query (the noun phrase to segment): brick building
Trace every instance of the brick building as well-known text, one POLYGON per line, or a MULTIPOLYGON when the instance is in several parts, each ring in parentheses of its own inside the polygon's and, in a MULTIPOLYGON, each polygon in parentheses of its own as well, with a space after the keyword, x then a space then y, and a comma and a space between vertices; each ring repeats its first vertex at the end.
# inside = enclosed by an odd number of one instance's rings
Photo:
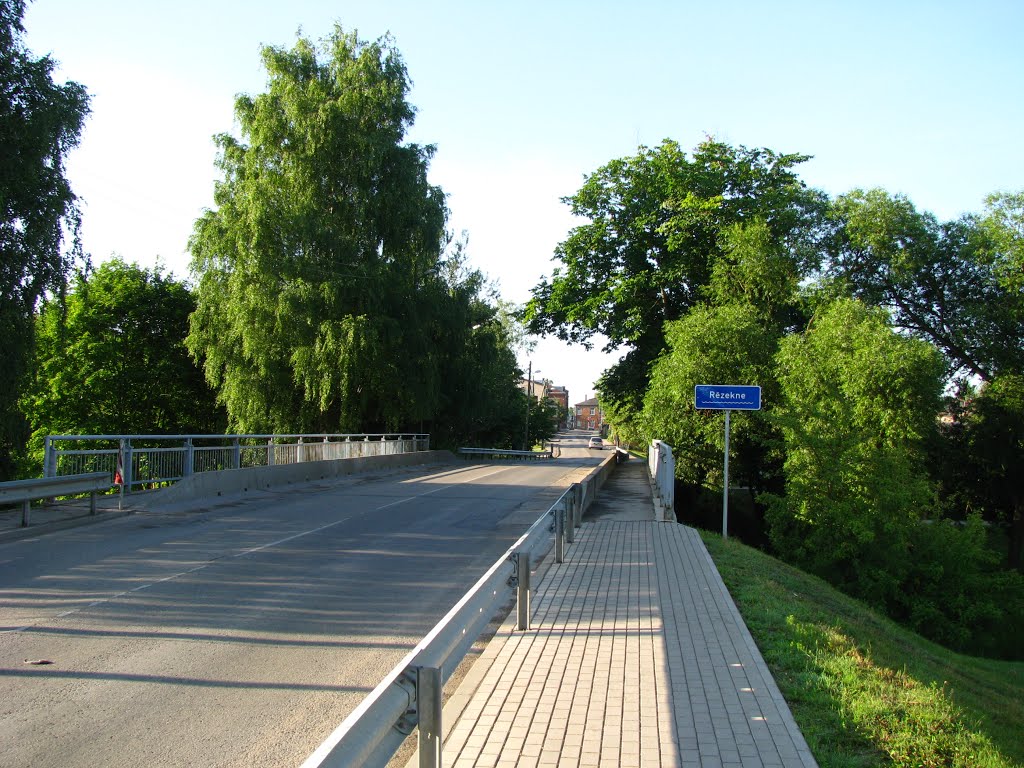
POLYGON ((602 429, 603 423, 603 417, 597 398, 590 398, 574 405, 575 415, 575 428, 578 429, 598 431, 602 429))
POLYGON ((563 386, 551 385, 547 393, 547 397, 557 404, 558 408, 559 418, 558 429, 566 429, 568 425, 569 409, 569 394, 567 388, 563 386))

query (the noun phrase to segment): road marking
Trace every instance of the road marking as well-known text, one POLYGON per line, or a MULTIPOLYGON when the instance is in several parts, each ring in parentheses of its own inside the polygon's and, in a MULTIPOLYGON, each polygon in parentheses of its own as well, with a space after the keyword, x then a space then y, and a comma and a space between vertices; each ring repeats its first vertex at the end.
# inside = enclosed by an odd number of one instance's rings
MULTIPOLYGON (((59 620, 93 607, 99 606, 149 588, 202 570, 226 558, 221 556, 194 567, 112 595, 60 613, 51 618, 42 617, 31 624, 14 628, 0 630, 0 635, 24 632, 45 621, 59 620)), ((302 537, 322 531, 353 519, 356 515, 349 516, 310 530, 300 532, 263 545, 238 552, 227 557, 235 559, 259 552, 302 537)), ((363 515, 392 507, 465 484, 453 483, 387 503, 374 509, 366 510, 358 515, 363 515)), ((474 477, 473 481, 491 476, 508 470, 508 467, 502 467, 483 475, 474 477)))

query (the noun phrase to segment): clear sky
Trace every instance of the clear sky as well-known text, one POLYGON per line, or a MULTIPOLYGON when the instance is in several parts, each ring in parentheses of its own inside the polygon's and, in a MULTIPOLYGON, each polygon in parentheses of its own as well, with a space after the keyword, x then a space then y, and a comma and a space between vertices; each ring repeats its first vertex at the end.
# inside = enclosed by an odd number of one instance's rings
MULTIPOLYGON (((471 263, 499 283, 504 299, 523 303, 542 275, 551 275, 553 250, 574 224, 561 198, 576 192, 585 177, 607 162, 672 137, 690 150, 707 135, 733 144, 814 155, 800 176, 832 195, 879 185, 945 220, 981 210, 988 192, 1024 189, 1024 3, 1019 0, 848 0, 694 2, 687 0, 497 2, 442 0, 300 0, 268 2, 261 0, 33 0, 25 17, 27 46, 37 55, 49 53, 62 64, 57 77, 82 82, 92 95, 92 114, 67 169, 75 191, 85 200, 83 238, 95 262, 116 254, 149 267, 159 261, 181 278, 188 275, 186 244, 194 220, 212 201, 215 133, 233 131, 233 96, 262 91, 266 82, 258 54, 262 44, 291 47, 298 32, 318 40, 337 23, 370 41, 390 32, 415 84, 409 98, 419 111, 410 140, 437 145, 430 178, 447 192, 453 231, 468 231, 471 263)), ((530 358, 541 376, 568 387, 574 403, 594 393, 593 380, 617 357, 543 340, 530 358)))

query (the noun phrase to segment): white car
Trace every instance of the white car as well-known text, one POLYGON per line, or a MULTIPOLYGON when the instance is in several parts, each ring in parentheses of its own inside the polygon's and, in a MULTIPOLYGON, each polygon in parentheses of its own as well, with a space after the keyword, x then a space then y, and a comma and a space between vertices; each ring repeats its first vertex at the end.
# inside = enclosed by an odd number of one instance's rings
POLYGON ((594 449, 603 450, 604 445, 602 439, 599 437, 591 437, 588 444, 588 449, 594 449))

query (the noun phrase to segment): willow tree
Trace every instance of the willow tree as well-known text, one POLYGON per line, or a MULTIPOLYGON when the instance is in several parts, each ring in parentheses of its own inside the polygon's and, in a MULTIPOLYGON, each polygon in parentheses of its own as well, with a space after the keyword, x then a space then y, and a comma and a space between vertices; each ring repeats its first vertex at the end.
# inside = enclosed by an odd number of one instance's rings
POLYGON ((886 312, 852 299, 843 299, 823 305, 804 333, 790 335, 782 341, 777 358, 781 402, 774 414, 785 439, 786 495, 768 499, 769 536, 776 551, 790 561, 877 605, 894 599, 912 531, 932 512, 933 493, 925 467, 925 442, 934 431, 940 400, 944 366, 940 352, 929 343, 899 334, 890 327, 886 312))
POLYGON ((26 421, 16 406, 32 351, 33 316, 39 300, 48 293, 62 294, 81 250, 78 234, 80 216, 76 198, 64 174, 64 158, 77 144, 89 109, 86 88, 74 82, 57 85, 52 78, 55 63, 50 57, 35 58, 23 43, 25 0, 0 2, 0 362, 0 480, 13 474, 13 457, 21 451, 28 433, 26 421))
POLYGON ((403 60, 388 37, 369 44, 338 27, 319 45, 300 37, 292 50, 265 46, 261 55, 269 78, 266 93, 239 96, 234 107, 241 136, 217 135, 221 179, 214 190, 216 207, 197 220, 190 244, 199 295, 187 343, 227 408, 232 427, 239 430, 322 431, 409 427, 431 417, 440 403, 443 365, 434 342, 446 315, 439 266, 445 238, 446 210, 442 190, 427 183, 427 168, 434 148, 404 142, 415 113, 407 98, 410 83, 403 60))

